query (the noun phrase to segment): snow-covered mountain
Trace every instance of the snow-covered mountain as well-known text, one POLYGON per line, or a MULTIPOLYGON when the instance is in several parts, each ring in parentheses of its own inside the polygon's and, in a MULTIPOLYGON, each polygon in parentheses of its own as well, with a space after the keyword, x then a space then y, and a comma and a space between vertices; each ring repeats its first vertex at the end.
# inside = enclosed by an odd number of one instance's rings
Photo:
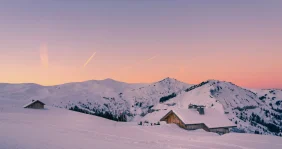
POLYGON ((75 110, 76 111, 97 115, 111 119, 123 121, 129 121, 136 116, 140 116, 147 114, 148 110, 159 102, 159 99, 164 96, 174 93, 179 93, 192 85, 181 82, 171 78, 166 78, 166 79, 150 84, 131 84, 120 82, 110 79, 96 81, 95 80, 77 83, 71 83, 53 86, 42 86, 34 84, 0 84, 0 98, 15 101, 20 101, 15 104, 22 104, 27 103, 31 100, 38 99, 44 102, 48 105, 75 110))
POLYGON ((188 108, 189 103, 204 105, 208 108, 214 108, 220 112, 225 113, 228 118, 238 126, 238 130, 233 131, 244 131, 250 133, 255 133, 275 135, 281 135, 282 125, 282 91, 273 89, 269 90, 248 90, 228 82, 213 80, 206 81, 197 85, 192 85, 181 82, 171 78, 166 79, 150 84, 131 84, 120 82, 110 79, 96 81, 95 80, 77 83, 71 83, 53 86, 42 86, 34 84, 0 84, 0 102, 9 102, 16 105, 23 105, 34 99, 38 99, 44 102, 48 105, 100 116, 113 120, 124 121, 138 121, 160 112, 164 112, 171 108, 188 108))
POLYGON ((153 108, 155 112, 168 109, 170 107, 167 105, 173 105, 178 108, 187 108, 189 104, 205 105, 208 108, 214 108, 223 113, 226 114, 229 119, 237 125, 238 129, 233 131, 240 131, 252 133, 265 134, 276 135, 281 136, 282 125, 281 100, 281 90, 255 90, 258 92, 254 92, 240 87, 236 85, 229 82, 220 81, 214 80, 209 80, 198 85, 195 85, 187 89, 176 97, 164 103, 160 104, 153 108))

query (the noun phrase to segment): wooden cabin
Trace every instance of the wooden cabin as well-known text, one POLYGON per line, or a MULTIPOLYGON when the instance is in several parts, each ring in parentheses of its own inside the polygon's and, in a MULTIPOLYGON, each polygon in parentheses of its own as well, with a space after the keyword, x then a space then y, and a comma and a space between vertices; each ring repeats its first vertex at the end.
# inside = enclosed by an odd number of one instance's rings
POLYGON ((162 118, 161 121, 165 121, 169 124, 173 123, 178 125, 180 127, 185 129, 185 123, 179 118, 177 114, 176 114, 172 111, 170 111, 167 115, 162 118))
POLYGON ((29 103, 24 106, 24 108, 39 109, 44 109, 44 105, 46 105, 44 103, 38 100, 31 100, 33 101, 29 103))
POLYGON ((172 123, 176 124, 180 127, 187 130, 193 130, 200 129, 209 130, 205 128, 207 128, 203 123, 193 124, 187 124, 180 118, 179 117, 174 111, 170 111, 167 115, 163 117, 160 121, 165 121, 169 124, 173 124, 172 123))
POLYGON ((184 109, 178 110, 180 109, 176 110, 172 110, 167 113, 164 117, 162 117, 160 121, 165 121, 169 124, 173 123, 178 125, 180 127, 187 130, 193 130, 202 129, 208 132, 213 132, 221 134, 229 133, 229 129, 235 127, 236 127, 232 122, 227 119, 223 114, 217 112, 213 109, 211 109, 207 110, 206 114, 203 114, 202 111, 198 111, 197 109, 190 110, 192 109, 184 109))

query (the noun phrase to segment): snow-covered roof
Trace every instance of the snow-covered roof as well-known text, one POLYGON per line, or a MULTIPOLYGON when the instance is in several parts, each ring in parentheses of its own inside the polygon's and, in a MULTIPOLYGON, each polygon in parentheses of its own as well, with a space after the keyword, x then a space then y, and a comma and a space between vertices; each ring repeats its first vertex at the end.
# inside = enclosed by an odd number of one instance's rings
POLYGON ((29 103, 23 106, 25 108, 37 102, 42 103, 40 104, 46 105, 44 103, 38 100, 34 100, 29 103))
POLYGON ((225 115, 218 112, 214 109, 210 108, 205 108, 205 113, 204 115, 200 115, 198 111, 194 109, 173 109, 171 112, 175 113, 182 122, 186 124, 197 124, 204 123, 208 128, 212 128, 229 127, 233 127, 235 126, 225 115))

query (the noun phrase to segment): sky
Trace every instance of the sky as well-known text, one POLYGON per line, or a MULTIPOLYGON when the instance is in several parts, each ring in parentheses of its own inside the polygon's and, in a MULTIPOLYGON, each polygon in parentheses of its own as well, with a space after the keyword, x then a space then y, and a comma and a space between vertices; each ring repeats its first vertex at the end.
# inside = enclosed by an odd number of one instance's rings
POLYGON ((155 82, 170 77, 187 83, 194 84, 211 79, 228 81, 247 88, 282 88, 282 1, 276 0, 238 0, 234 1, 218 0, 144 0, 140 1, 124 0, 117 1, 113 0, 98 1, 82 0, 0 0, 0 82, 7 83, 36 83, 44 85, 52 85, 70 82, 77 82, 89 80, 99 80, 109 78, 129 83, 146 82, 155 82))

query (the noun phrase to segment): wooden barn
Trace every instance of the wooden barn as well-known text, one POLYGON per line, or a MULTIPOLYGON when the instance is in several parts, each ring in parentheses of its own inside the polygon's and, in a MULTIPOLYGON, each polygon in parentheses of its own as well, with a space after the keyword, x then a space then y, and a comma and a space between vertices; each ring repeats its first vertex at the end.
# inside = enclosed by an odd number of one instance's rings
POLYGON ((31 100, 33 101, 29 103, 24 106, 24 108, 41 109, 44 109, 44 105, 46 105, 44 103, 38 100, 31 100))
POLYGON ((214 109, 207 109, 205 110, 205 114, 202 114, 202 110, 196 109, 178 109, 176 110, 172 110, 167 113, 164 117, 162 117, 160 121, 165 121, 169 124, 172 123, 176 124, 180 127, 187 130, 191 130, 202 129, 209 132, 213 132, 221 134, 229 133, 229 129, 235 127, 236 127, 232 122, 228 120, 228 119, 225 115, 218 112, 214 109))

